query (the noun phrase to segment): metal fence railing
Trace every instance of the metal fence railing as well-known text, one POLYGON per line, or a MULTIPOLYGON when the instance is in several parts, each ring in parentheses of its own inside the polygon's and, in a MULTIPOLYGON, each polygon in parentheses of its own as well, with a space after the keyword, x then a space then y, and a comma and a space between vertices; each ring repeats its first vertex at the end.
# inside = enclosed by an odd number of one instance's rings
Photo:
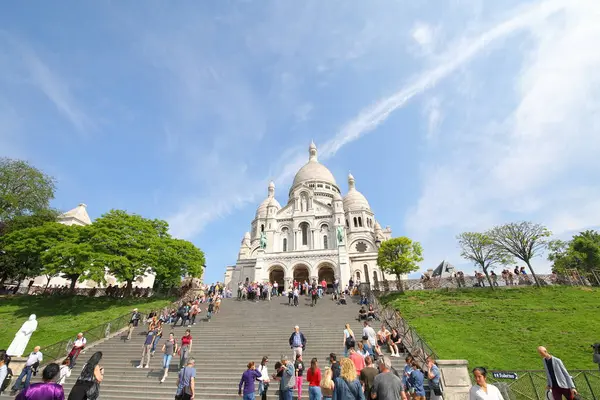
MULTIPOLYGON (((128 326, 131 318, 131 313, 121 316, 83 332, 84 336, 89 344, 109 338, 111 334, 116 332, 128 326)), ((44 355, 44 362, 51 362, 66 357, 72 348, 73 344, 74 334, 72 338, 63 340, 48 346, 43 347, 41 350, 44 355)), ((145 319, 146 315, 142 314, 143 319, 145 319)))
MULTIPOLYGON (((552 396, 546 391, 547 381, 545 370, 518 370, 509 372, 503 371, 488 371, 488 382, 496 386, 501 392, 505 400, 552 400, 552 396)), ((569 370, 577 391, 582 399, 587 400, 600 400, 600 371, 596 370, 569 370)))
POLYGON ((402 344, 406 352, 410 354, 423 365, 427 357, 431 356, 436 360, 438 357, 434 350, 400 314, 398 311, 386 305, 382 305, 378 300, 376 293, 370 287, 369 283, 360 283, 359 290, 361 294, 367 297, 369 303, 374 305, 379 315, 380 320, 390 328, 396 329, 402 339, 402 344))

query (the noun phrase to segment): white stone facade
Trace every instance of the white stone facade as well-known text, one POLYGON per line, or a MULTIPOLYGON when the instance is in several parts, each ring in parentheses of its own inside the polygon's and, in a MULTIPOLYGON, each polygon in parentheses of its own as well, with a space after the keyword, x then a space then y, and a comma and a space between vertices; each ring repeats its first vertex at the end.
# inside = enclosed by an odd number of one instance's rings
MULTIPOLYGON (((83 226, 93 224, 87 212, 87 205, 81 202, 77 207, 61 215, 56 219, 59 223, 70 226, 74 225, 83 226)), ((100 284, 92 280, 80 281, 76 282, 76 288, 101 288, 112 284, 114 287, 115 285, 122 286, 115 277, 107 273, 105 274, 106 285, 100 284)), ((133 288, 152 288, 154 284, 155 278, 155 274, 149 274, 139 278, 133 282, 133 288)), ((49 283, 49 287, 57 286, 70 285, 70 281, 62 277, 58 276, 52 277, 49 283)), ((39 276, 34 279, 33 286, 45 287, 48 283, 47 276, 39 276)))
POLYGON ((340 279, 342 288, 347 284, 351 276, 363 282, 381 281, 384 277, 376 262, 379 244, 391 237, 391 228, 382 229, 364 196, 356 188, 353 175, 348 175, 348 191, 344 198, 331 172, 322 164, 318 162, 316 146, 312 142, 309 148, 309 160, 297 173, 288 194, 288 202, 283 208, 275 198, 275 187, 273 183, 269 184, 267 197, 259 206, 249 232, 243 236, 235 269, 226 271, 226 280, 236 285, 247 280, 251 282, 276 281, 287 286, 293 280, 324 279, 331 284, 335 278, 340 279), (260 245, 261 233, 266 237, 266 246, 263 250, 260 245), (338 241, 337 232, 340 226, 342 230, 342 240, 338 241))

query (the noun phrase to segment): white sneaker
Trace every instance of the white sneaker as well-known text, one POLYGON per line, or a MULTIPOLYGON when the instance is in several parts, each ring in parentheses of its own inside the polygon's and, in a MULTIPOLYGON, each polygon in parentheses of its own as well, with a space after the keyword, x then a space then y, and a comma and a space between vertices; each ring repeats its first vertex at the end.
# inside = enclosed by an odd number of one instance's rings
POLYGON ((149 365, 147 365, 143 368, 148 369, 149 367, 149 365))
POLYGON ((141 364, 136 367, 137 368, 142 368, 143 366, 141 364))

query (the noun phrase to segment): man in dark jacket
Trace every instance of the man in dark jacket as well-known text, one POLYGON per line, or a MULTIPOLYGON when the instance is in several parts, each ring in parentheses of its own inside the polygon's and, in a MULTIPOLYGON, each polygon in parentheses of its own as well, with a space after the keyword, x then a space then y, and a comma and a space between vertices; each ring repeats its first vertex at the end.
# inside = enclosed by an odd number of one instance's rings
POLYGON ((292 334, 289 339, 289 343, 293 351, 294 356, 293 359, 295 360, 297 355, 302 355, 303 350, 305 349, 306 343, 306 339, 302 332, 300 332, 299 326, 295 326, 292 334))

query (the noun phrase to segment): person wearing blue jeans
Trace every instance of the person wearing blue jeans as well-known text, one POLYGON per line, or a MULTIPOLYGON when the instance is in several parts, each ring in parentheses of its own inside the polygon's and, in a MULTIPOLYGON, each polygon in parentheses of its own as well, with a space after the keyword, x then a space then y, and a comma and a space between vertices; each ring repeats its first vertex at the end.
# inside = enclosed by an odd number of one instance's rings
POLYGON ((252 361, 247 364, 247 369, 242 375, 239 385, 239 389, 238 394, 241 396, 243 392, 243 400, 255 400, 255 381, 262 376, 261 372, 257 371, 255 367, 255 363, 252 361))
POLYGON ((162 378, 160 382, 164 382, 168 374, 169 367, 174 354, 177 352, 177 345, 174 338, 174 333, 171 332, 166 342, 162 347, 163 355, 163 365, 164 373, 162 378))
POLYGON ((294 364, 288 361, 287 356, 283 355, 281 358, 282 367, 283 371, 280 382, 280 396, 281 400, 293 400, 293 389, 295 378, 295 371, 294 364))
POLYGON ((21 388, 26 390, 30 385, 31 378, 33 371, 34 364, 38 364, 43 360, 43 356, 40 351, 40 347, 36 346, 33 352, 28 356, 25 367, 24 367, 12 388, 12 391, 15 392, 21 389, 21 388), (24 385, 22 381, 24 377, 25 379, 24 385))

